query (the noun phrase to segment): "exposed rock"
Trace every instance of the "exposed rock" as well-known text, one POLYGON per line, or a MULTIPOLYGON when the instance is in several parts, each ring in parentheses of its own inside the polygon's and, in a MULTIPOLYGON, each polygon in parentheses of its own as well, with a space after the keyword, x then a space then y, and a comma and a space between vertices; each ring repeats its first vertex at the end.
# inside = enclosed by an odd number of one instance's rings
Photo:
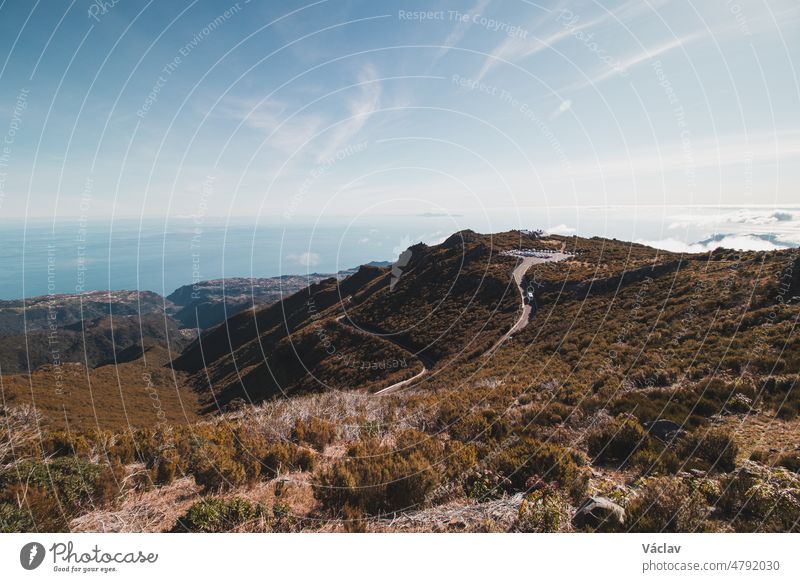
POLYGON ((587 499, 578 509, 573 517, 572 523, 575 528, 580 529, 589 528, 596 531, 610 530, 615 528, 624 524, 625 518, 625 511, 622 507, 605 497, 595 496, 587 499))
POLYGON ((650 435, 660 440, 668 442, 673 440, 684 432, 679 424, 669 420, 663 419, 658 419, 658 420, 644 423, 644 426, 650 435))

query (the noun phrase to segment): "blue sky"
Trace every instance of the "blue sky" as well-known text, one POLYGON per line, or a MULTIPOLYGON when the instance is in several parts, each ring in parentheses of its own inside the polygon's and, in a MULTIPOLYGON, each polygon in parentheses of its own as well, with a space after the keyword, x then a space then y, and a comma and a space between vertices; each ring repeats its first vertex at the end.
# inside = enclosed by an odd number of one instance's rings
POLYGON ((6 148, 0 171, 0 219, 76 217, 208 217, 272 223, 399 220, 444 215, 480 229, 519 222, 574 229, 585 209, 599 206, 619 216, 672 215, 676 207, 710 206, 735 221, 739 206, 767 214, 799 204, 800 86, 795 65, 800 52, 800 4, 795 0, 540 2, 485 0, 461 2, 209 2, 39 2, 7 0, 0 4, 0 129, 6 148))

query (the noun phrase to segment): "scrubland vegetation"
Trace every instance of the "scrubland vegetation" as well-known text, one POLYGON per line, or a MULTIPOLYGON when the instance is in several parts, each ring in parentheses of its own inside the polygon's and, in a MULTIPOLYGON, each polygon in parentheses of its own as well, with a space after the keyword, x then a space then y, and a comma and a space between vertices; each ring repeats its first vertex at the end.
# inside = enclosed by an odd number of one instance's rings
MULTIPOLYGON (((521 243, 509 232, 492 241, 470 232, 431 249, 422 249, 391 292, 387 273, 364 273, 347 295, 352 320, 402 335, 404 341, 437 363, 419 382, 399 392, 379 397, 368 391, 404 375, 370 372, 348 377, 318 350, 317 322, 356 352, 415 358, 397 343, 383 339, 364 348, 361 335, 337 320, 341 312, 330 281, 312 290, 323 318, 302 318, 303 298, 290 298, 292 337, 263 325, 269 337, 248 332, 247 314, 236 315, 234 344, 211 355, 212 379, 227 381, 219 393, 234 393, 233 364, 259 366, 258 346, 303 345, 299 361, 315 361, 313 369, 348 386, 316 388, 312 377, 277 363, 271 373, 299 388, 286 396, 265 390, 253 405, 234 406, 192 422, 130 428, 62 430, 27 405, 5 405, 0 414, 0 531, 63 531, 77 526, 90 530, 111 514, 136 526, 138 517, 126 500, 157 504, 159 498, 178 490, 175 514, 147 526, 160 531, 698 531, 797 531, 800 526, 800 393, 797 388, 800 263, 796 252, 736 253, 725 251, 682 257, 616 241, 556 237, 527 243, 575 250, 571 260, 534 267, 527 276, 537 282, 537 314, 530 325, 489 355, 483 353, 518 317, 519 293, 507 283, 515 263, 494 253, 521 243), (585 502, 600 499, 600 509, 588 516, 585 502), (436 272, 443 283, 459 281, 453 291, 437 286, 436 272)), ((180 367, 188 374, 193 355, 189 348, 180 367)), ((265 321, 279 316, 271 312, 248 315, 265 321)))

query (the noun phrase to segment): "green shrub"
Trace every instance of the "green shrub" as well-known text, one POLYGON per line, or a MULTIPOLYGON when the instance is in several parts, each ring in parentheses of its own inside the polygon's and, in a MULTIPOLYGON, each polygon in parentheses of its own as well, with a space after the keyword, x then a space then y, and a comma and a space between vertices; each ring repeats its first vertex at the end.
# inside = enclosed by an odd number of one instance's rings
POLYGON ((473 471, 467 474, 464 480, 464 490, 469 498, 482 502, 497 498, 503 495, 505 491, 513 489, 510 480, 487 469, 480 471, 473 471))
POLYGON ((104 503, 114 498, 118 492, 117 482, 121 477, 121 467, 91 463, 75 457, 59 457, 50 462, 27 460, 21 462, 0 472, 0 489, 4 496, 15 486, 41 490, 55 497, 63 505, 74 510, 87 502, 104 503))
POLYGON ((626 415, 620 415, 605 425, 591 432, 587 439, 588 452, 599 461, 627 461, 636 452, 640 450, 646 450, 651 447, 650 440, 645 430, 634 417, 626 415))
POLYGON ((746 461, 742 466, 724 477, 721 482, 721 495, 717 505, 723 515, 729 518, 737 531, 747 531, 782 532, 797 531, 800 526, 800 476, 778 467, 770 468, 746 461))
POLYGON ((497 453, 490 469, 506 480, 513 490, 522 491, 527 489, 526 484, 531 477, 537 477, 549 482, 554 481, 569 492, 573 499, 578 500, 585 494, 588 481, 588 472, 577 465, 575 456, 568 450, 557 445, 543 442, 524 435, 497 453))
POLYGON ((35 525, 30 513, 27 509, 18 507, 15 503, 0 503, 0 533, 13 533, 32 532, 36 531, 35 525))
POLYGON ((569 520, 569 502, 564 494, 551 488, 543 488, 527 495, 520 506, 515 526, 516 530, 521 532, 540 533, 559 532, 569 520))
POLYGON ((306 420, 300 419, 296 421, 293 433, 293 437, 297 442, 306 443, 321 451, 327 446, 335 441, 337 434, 336 426, 327 420, 316 417, 312 417, 306 420))
POLYGON ((68 531, 70 519, 86 507, 109 503, 117 497, 124 470, 119 464, 103 465, 88 462, 75 457, 64 456, 56 458, 49 462, 26 460, 0 471, 0 503, 20 508, 15 512, 5 507, 6 518, 13 524, 27 524, 37 531, 68 531))
POLYGON ((365 514, 382 514, 419 506, 425 502, 427 494, 440 482, 441 476, 436 467, 442 456, 442 447, 423 433, 408 429, 397 436, 395 446, 390 448, 373 439, 358 442, 349 448, 346 456, 321 475, 315 489, 315 495, 326 508, 340 513, 346 505, 350 511, 362 510, 365 514))
POLYGON ((224 499, 216 497, 208 497, 193 504, 184 516, 179 518, 172 530, 174 532, 191 532, 214 533, 236 531, 245 528, 251 531, 262 531, 267 528, 269 513, 267 508, 261 504, 255 504, 239 497, 224 499))
POLYGON ((677 473, 680 468, 680 462, 676 455, 670 450, 665 448, 661 451, 651 450, 640 450, 633 454, 629 461, 630 465, 640 470, 643 476, 669 475, 677 473))
POLYGON ((708 469, 712 468, 724 472, 728 472, 734 469, 736 465, 736 457, 738 453, 738 447, 731 433, 725 429, 717 427, 706 431, 699 431, 700 434, 687 435, 680 443, 678 449, 678 456, 683 459, 695 459, 699 468, 708 469))
POLYGON ((626 529, 631 532, 648 533, 672 533, 705 531, 709 529, 707 503, 701 492, 693 491, 680 479, 673 477, 649 478, 626 508, 626 529))
POLYGON ((7 500, 5 504, 9 506, 7 516, 10 521, 9 526, 19 526, 27 528, 19 531, 56 532, 68 532, 70 519, 77 513, 77 508, 66 506, 50 491, 40 488, 25 487, 18 484, 3 491, 3 496, 7 500))

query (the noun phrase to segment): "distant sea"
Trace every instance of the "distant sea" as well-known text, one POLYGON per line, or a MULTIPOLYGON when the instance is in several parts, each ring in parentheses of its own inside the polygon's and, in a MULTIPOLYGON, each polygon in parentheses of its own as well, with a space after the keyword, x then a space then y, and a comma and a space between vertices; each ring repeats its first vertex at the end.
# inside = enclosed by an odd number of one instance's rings
MULTIPOLYGON (((518 228, 549 228, 560 234, 598 235, 645 242, 666 248, 676 243, 672 237, 667 245, 659 242, 670 236, 690 244, 716 232, 725 232, 732 224, 724 218, 724 226, 703 224, 702 228, 670 228, 670 217, 655 215, 648 219, 625 212, 583 212, 577 217, 573 211, 559 216, 553 214, 521 224, 518 220, 486 222, 482 219, 424 214, 409 218, 390 217, 351 224, 344 220, 337 224, 254 224, 255 220, 238 219, 235 223, 196 223, 190 219, 148 219, 84 220, 60 218, 55 221, 0 221, 0 300, 44 295, 102 290, 140 289, 167 295, 180 286, 203 280, 238 277, 267 277, 315 273, 333 273, 372 261, 392 261, 409 246, 418 242, 437 244, 455 231, 467 228, 486 233, 518 228)), ((799 215, 794 213, 788 223, 796 228, 799 215)))
POLYGON ((180 286, 203 280, 238 277, 266 277, 315 273, 332 273, 376 260, 393 260, 400 250, 416 242, 415 238, 426 238, 430 242, 439 242, 446 234, 420 230, 409 232, 403 228, 328 226, 314 228, 310 225, 294 227, 214 224, 194 225, 190 219, 165 222, 161 220, 117 220, 112 223, 97 221, 85 222, 64 220, 23 224, 3 223, 0 231, 0 299, 16 299, 43 295, 103 290, 137 289, 154 291, 166 295, 180 286))

